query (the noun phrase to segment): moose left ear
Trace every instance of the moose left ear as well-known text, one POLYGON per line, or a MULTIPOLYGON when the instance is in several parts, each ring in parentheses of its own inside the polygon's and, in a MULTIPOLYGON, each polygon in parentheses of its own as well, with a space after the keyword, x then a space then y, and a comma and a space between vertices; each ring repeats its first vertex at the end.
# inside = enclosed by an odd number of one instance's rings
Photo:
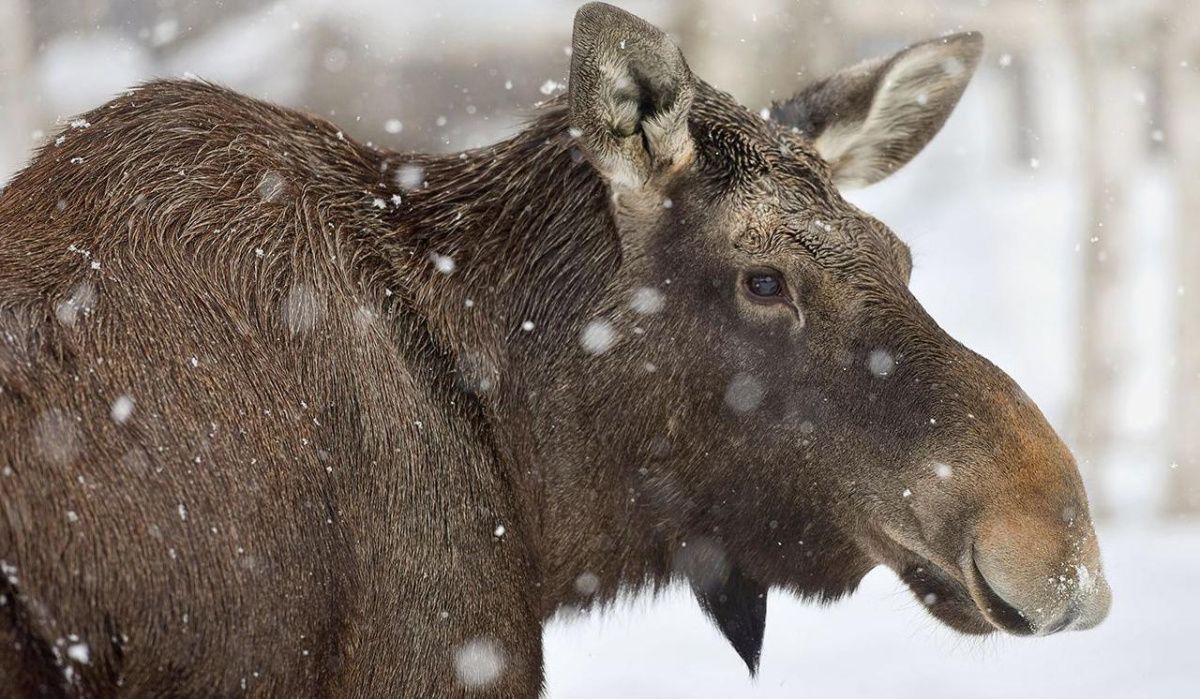
POLYGON ((784 103, 772 106, 771 117, 778 123, 795 128, 812 139, 817 150, 830 165, 837 185, 847 187, 865 186, 886 177, 913 158, 941 128, 959 100, 981 58, 983 43, 981 34, 970 32, 947 36, 914 45, 888 58, 867 61, 809 86, 784 103))
POLYGON ((585 5, 576 13, 568 94, 571 123, 584 150, 615 191, 635 191, 644 187, 652 178, 678 170, 692 158, 693 146, 687 123, 694 92, 694 79, 681 53, 664 32, 625 11, 603 3, 594 2, 585 5))

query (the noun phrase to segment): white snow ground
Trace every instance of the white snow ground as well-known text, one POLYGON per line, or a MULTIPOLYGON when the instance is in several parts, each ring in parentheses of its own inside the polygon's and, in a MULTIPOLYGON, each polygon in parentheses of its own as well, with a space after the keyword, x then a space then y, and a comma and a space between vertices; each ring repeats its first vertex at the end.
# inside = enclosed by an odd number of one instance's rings
POLYGON ((557 619, 544 638, 550 699, 750 697, 864 697, 877 698, 1082 699, 1195 697, 1200 689, 1200 618, 1195 597, 1200 579, 1200 524, 1152 527, 1130 526, 1100 530, 1106 571, 1115 594, 1111 616, 1097 629, 1042 638, 990 637, 982 640, 960 636, 930 617, 894 575, 884 569, 871 573, 854 596, 826 608, 777 593, 770 597, 760 678, 751 681, 741 661, 682 588, 654 600, 639 598, 620 603, 612 611, 557 619))

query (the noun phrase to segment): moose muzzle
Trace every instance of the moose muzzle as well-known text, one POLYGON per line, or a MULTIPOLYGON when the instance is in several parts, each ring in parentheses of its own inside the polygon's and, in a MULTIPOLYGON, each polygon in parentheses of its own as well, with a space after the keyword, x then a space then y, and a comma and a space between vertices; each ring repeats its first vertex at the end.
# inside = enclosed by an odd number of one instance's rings
POLYGON ((1052 634, 1060 631, 1089 629, 1105 619, 1111 603, 1111 591, 1102 571, 1097 537, 1088 519, 1069 510, 1043 516, 1006 514, 985 518, 978 526, 975 540, 961 564, 968 590, 980 611, 992 624, 1014 633, 1052 634))

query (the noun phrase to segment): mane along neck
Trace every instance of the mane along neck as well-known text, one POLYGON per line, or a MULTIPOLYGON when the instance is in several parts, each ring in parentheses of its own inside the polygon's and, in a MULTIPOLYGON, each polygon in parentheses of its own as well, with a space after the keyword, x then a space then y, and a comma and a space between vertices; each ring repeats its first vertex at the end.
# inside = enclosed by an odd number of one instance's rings
POLYGON ((572 404, 558 377, 581 350, 579 331, 603 298, 620 265, 619 243, 611 215, 608 186, 574 146, 564 106, 550 106, 525 131, 493 146, 447 156, 387 154, 384 165, 393 183, 420 170, 422 185, 409 190, 394 185, 403 202, 395 210, 395 227, 379 241, 379 252, 393 270, 389 287, 404 306, 419 317, 439 349, 455 360, 458 384, 477 402, 493 447, 508 471, 538 558, 546 569, 557 568, 561 553, 544 532, 558 525, 546 503, 556 502, 565 486, 558 471, 567 458, 558 427, 572 404))
POLYGON ((544 360, 567 340, 583 310, 602 290, 619 263, 618 243, 609 213, 607 186, 572 143, 564 106, 549 106, 526 130, 499 144, 451 155, 388 155, 384 164, 402 201, 395 232, 385 242, 384 251, 394 268, 402 297, 426 322, 444 348, 452 352, 497 352, 508 366, 515 357, 532 355, 544 360), (409 190, 401 185, 420 182, 409 190))

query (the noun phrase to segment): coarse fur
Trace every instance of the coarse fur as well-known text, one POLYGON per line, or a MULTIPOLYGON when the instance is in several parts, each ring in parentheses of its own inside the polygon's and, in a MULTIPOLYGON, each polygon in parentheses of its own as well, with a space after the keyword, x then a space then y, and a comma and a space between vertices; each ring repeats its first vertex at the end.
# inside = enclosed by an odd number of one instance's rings
MULTIPOLYGON (((761 643, 768 588, 835 600, 879 563, 894 567, 937 617, 966 632, 1042 632, 1097 624, 1107 606, 1107 589, 1042 590, 1047 574, 1100 564, 1074 462, 1031 402, 1001 371, 946 336, 906 289, 912 258, 893 233, 840 198, 838 184, 876 180, 908 161, 943 123, 970 75, 948 74, 887 144, 886 71, 912 61, 878 62, 875 80, 832 79, 861 93, 782 106, 766 121, 697 78, 662 32, 615 8, 592 2, 577 17, 570 95, 543 107, 526 130, 492 147, 450 155, 402 154, 362 146, 325 121, 198 81, 148 83, 71 122, 0 195, 0 686, 5 696, 124 695, 535 696, 542 687, 541 624, 560 608, 609 602, 618 592, 686 581, 753 670, 761 643), (777 275, 784 293, 760 299, 747 292, 746 274, 777 275), (823 158, 819 132, 838 123, 841 160, 823 158), (874 104, 870 111, 840 116, 821 104, 874 104), (933 464, 953 464, 954 478, 934 474, 933 464), (862 123, 864 143, 844 145, 862 123)), ((970 36, 949 42, 972 70, 980 47, 970 36)))

